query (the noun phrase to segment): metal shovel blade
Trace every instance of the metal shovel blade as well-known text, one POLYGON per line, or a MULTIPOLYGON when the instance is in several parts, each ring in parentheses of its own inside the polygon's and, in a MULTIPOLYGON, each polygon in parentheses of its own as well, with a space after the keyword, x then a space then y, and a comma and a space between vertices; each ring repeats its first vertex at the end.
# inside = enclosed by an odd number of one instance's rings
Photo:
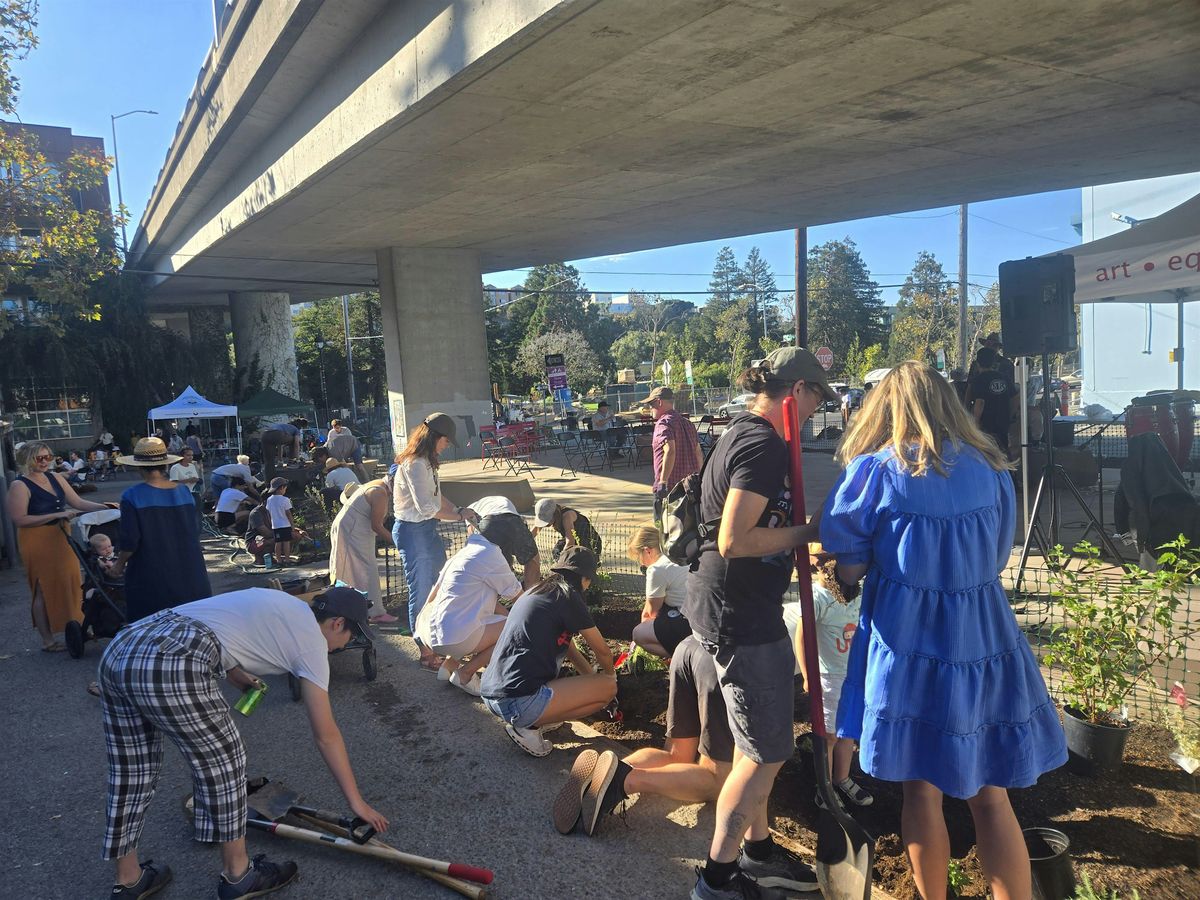
POLYGON ((274 782, 262 777, 247 780, 248 815, 253 818, 275 821, 286 816, 293 807, 299 805, 302 797, 299 792, 289 789, 281 782, 274 782))

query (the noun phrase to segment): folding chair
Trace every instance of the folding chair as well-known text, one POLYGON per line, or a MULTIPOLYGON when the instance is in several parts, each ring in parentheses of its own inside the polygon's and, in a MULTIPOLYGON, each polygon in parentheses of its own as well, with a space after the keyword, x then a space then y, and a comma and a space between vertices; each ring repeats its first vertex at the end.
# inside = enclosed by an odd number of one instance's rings
POLYGON ((640 466, 643 462, 652 460, 653 456, 653 448, 652 444, 653 438, 651 434, 636 434, 634 438, 634 453, 633 466, 640 466))
POLYGON ((529 456, 521 453, 516 440, 512 437, 505 436, 499 439, 499 446, 502 452, 502 457, 507 467, 507 474, 516 476, 523 472, 528 473, 531 478, 537 478, 531 468, 529 456))
POLYGON ((569 469, 573 475, 577 475, 577 469, 582 468, 590 474, 591 469, 588 457, 584 452, 578 432, 567 431, 559 434, 559 445, 562 450, 564 458, 564 466, 560 474, 565 474, 569 469))

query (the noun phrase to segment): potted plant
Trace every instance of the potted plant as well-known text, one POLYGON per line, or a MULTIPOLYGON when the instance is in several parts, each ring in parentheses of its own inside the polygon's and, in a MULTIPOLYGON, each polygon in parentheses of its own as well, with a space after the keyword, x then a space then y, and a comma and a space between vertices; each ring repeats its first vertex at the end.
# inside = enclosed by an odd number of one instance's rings
POLYGON ((1152 673, 1184 653, 1188 637, 1198 628, 1177 615, 1200 571, 1200 557, 1183 538, 1162 547, 1157 572, 1126 564, 1119 573, 1101 559, 1097 547, 1084 542, 1075 547, 1076 558, 1067 555, 1060 546, 1049 555, 1051 593, 1060 604, 1064 622, 1053 630, 1045 658, 1046 663, 1062 670, 1058 692, 1063 700, 1064 724, 1073 769, 1083 774, 1099 774, 1119 767, 1131 725, 1125 708, 1128 698, 1137 685, 1148 685, 1152 673))

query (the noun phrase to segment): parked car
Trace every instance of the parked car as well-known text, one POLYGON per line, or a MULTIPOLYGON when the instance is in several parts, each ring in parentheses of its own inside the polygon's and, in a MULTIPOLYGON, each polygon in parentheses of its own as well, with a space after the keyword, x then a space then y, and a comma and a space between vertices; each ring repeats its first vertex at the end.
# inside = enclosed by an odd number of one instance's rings
POLYGON ((750 393, 744 393, 734 397, 726 403, 718 407, 717 414, 722 417, 731 416, 746 410, 753 400, 755 395, 750 393))

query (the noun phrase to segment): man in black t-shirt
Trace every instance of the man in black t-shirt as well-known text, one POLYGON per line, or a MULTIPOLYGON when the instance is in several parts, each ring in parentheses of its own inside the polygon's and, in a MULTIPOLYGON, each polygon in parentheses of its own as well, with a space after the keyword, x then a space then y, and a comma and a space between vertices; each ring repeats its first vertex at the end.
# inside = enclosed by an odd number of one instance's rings
POLYGON ((1007 453, 1009 448, 1009 428, 1017 408, 1018 391, 1006 372, 1000 368, 998 353, 989 347, 982 347, 977 352, 975 360, 975 374, 969 382, 967 398, 969 406, 977 423, 984 432, 993 438, 1002 451, 1007 453))

